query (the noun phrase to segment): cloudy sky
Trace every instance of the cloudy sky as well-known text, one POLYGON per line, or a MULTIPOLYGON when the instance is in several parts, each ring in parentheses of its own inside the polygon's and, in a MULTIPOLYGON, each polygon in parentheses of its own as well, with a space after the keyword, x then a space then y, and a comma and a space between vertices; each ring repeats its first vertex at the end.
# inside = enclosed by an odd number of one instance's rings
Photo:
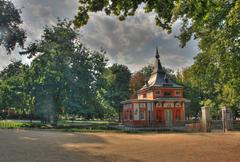
MULTIPOLYGON (((167 67, 176 70, 191 65, 193 62, 193 57, 197 54, 198 50, 196 41, 190 41, 184 49, 180 48, 178 40, 174 36, 178 34, 179 26, 179 22, 174 25, 173 33, 169 35, 158 27, 155 26, 154 15, 152 14, 144 14, 141 8, 134 17, 130 17, 125 21, 121 22, 115 17, 109 17, 102 13, 91 14, 91 18, 87 25, 80 29, 82 40, 88 47, 97 50, 101 48, 106 49, 110 63, 118 63, 126 65, 133 71, 135 71, 146 65, 151 64, 154 58, 156 45, 158 46, 162 64, 167 67)), ((27 43, 35 40, 40 39, 44 26, 49 25, 54 25, 58 17, 62 19, 67 18, 72 20, 77 11, 78 0, 12 0, 17 8, 21 8, 22 12, 22 18, 24 22, 23 27, 27 33, 27 43)), ((0 69, 8 64, 10 60, 21 59, 25 62, 30 62, 25 57, 21 57, 16 54, 7 56, 2 48, 0 50, 0 69)), ((17 53, 18 49, 14 51, 17 53)))

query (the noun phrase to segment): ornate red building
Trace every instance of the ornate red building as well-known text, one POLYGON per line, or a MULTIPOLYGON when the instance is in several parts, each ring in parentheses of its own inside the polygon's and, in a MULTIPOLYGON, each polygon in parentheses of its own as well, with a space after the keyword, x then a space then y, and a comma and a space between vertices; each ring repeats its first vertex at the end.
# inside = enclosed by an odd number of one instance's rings
POLYGON ((123 106, 123 114, 122 116, 124 125, 128 126, 139 127, 167 127, 176 126, 181 123, 185 120, 185 103, 190 101, 182 97, 183 93, 184 87, 175 83, 168 77, 166 73, 163 69, 159 58, 158 49, 156 51, 156 57, 154 65, 154 69, 149 80, 137 93, 137 99, 130 99, 122 102, 123 106))

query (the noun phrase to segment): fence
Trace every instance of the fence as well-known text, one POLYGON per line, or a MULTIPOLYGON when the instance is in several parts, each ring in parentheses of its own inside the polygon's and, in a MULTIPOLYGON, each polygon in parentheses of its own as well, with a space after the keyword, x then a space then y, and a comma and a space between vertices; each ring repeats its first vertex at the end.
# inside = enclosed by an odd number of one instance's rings
POLYGON ((233 130, 237 130, 240 131, 240 120, 234 120, 233 123, 233 130))
MULTIPOLYGON (((133 125, 125 123, 125 125, 120 127, 119 128, 119 129, 136 130, 172 130, 180 130, 188 132, 199 132, 203 131, 203 129, 202 124, 200 120, 187 120, 185 121, 176 121, 171 123, 171 124, 164 122, 160 122, 154 123, 151 125, 133 125)), ((216 131, 223 131, 223 121, 221 120, 212 120, 208 123, 208 127, 209 127, 211 131, 215 132, 216 131)), ((233 128, 232 130, 240 131, 240 120, 234 120, 233 123, 233 128)))
POLYGON ((210 125, 210 130, 223 130, 223 121, 221 120, 211 120, 210 125))

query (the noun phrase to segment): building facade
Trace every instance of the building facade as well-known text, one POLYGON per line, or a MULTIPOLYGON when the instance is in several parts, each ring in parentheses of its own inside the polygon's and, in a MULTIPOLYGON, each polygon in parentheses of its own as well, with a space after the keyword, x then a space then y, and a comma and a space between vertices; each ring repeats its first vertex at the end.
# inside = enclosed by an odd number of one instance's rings
POLYGON ((169 78, 164 70, 163 70, 158 52, 158 49, 156 49, 156 53, 154 67, 153 71, 149 80, 141 89, 137 91, 137 99, 131 99, 121 102, 123 105, 122 120, 124 125, 128 126, 139 127, 168 127, 177 126, 182 123, 185 119, 185 103, 190 101, 183 97, 183 93, 184 87, 175 83, 169 78))

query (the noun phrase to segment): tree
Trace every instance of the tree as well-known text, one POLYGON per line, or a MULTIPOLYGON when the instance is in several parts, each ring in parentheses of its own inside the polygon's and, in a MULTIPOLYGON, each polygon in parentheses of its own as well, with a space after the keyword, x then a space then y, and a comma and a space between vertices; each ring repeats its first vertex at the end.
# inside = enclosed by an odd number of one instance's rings
POLYGON ((138 90, 144 86, 144 85, 149 79, 153 70, 153 66, 151 65, 147 65, 149 66, 145 66, 140 70, 133 74, 132 75, 130 80, 130 84, 129 86, 130 88, 131 98, 135 98, 137 97, 136 95, 138 94, 136 94, 138 90))
POLYGON ((172 23, 172 12, 175 6, 173 5, 177 2, 175 1, 161 0, 162 1, 144 0, 131 1, 129 0, 114 1, 106 0, 91 0, 93 1, 80 0, 79 3, 79 7, 77 16, 75 18, 74 24, 78 27, 85 25, 88 21, 90 17, 89 16, 89 12, 94 12, 103 11, 108 15, 117 15, 120 20, 124 20, 128 16, 133 16, 138 8, 141 6, 139 5, 145 4, 145 12, 148 13, 154 11, 156 14, 156 24, 166 29, 170 30, 170 26, 172 23))
POLYGON ((11 1, 5 0, 0 0, 0 46, 3 45, 9 54, 15 47, 17 43, 20 47, 23 47, 26 36, 25 32, 20 26, 22 23, 21 17, 20 16, 21 10, 16 9, 14 5, 11 1))
POLYGON ((31 66, 32 84, 34 88, 32 94, 34 97, 35 113, 39 114, 45 122, 52 122, 56 124, 60 113, 64 112, 68 114, 81 116, 89 119, 99 115, 99 103, 96 97, 98 92, 102 85, 102 74, 105 68, 106 63, 106 59, 103 52, 92 51, 83 46, 77 33, 72 26, 72 22, 63 21, 59 21, 56 26, 46 27, 41 40, 31 44, 24 53, 29 53, 29 57, 34 57, 31 66))
POLYGON ((132 95, 131 98, 137 98, 137 91, 141 88, 142 88, 145 83, 145 79, 144 75, 140 72, 135 72, 137 73, 134 73, 131 77, 129 86, 131 95, 132 95))
POLYGON ((117 64, 113 64, 112 66, 107 69, 107 72, 105 72, 105 78, 106 78, 108 82, 107 97, 108 101, 113 108, 115 108, 119 116, 119 121, 121 120, 121 116, 122 108, 121 101, 123 101, 129 98, 130 95, 129 86, 131 74, 130 70, 126 66, 117 64))
POLYGON ((221 43, 226 43, 227 47, 231 45, 233 50, 239 50, 239 33, 238 29, 240 24, 238 20, 239 18, 239 12, 240 4, 239 0, 234 0, 212 1, 208 0, 204 1, 200 0, 195 0, 191 1, 187 0, 170 0, 139 0, 135 1, 125 0, 120 1, 102 0, 91 0, 93 1, 79 0, 79 6, 78 13, 75 18, 74 22, 77 27, 81 27, 87 23, 89 19, 89 12, 93 12, 104 11, 108 15, 116 15, 121 20, 125 20, 125 18, 129 16, 133 16, 138 8, 144 6, 145 13, 149 13, 151 12, 155 13, 156 26, 157 25, 171 32, 171 28, 174 22, 175 22, 179 19, 182 20, 181 33, 178 37, 181 41, 181 47, 185 46, 186 42, 190 40, 192 35, 196 38, 201 38, 201 44, 208 44, 209 47, 216 43, 215 40, 218 40, 220 44, 222 40, 226 40, 221 43), (221 39, 220 35, 228 39, 221 39), (212 43, 208 42, 211 41, 212 43))
POLYGON ((140 74, 141 73, 144 75, 145 79, 145 81, 148 81, 150 77, 154 67, 151 65, 149 65, 144 67, 140 70, 140 74))
POLYGON ((200 106, 201 96, 201 91, 199 87, 198 80, 195 80, 194 73, 192 69, 192 67, 188 67, 183 69, 182 70, 177 72, 176 77, 176 81, 184 86, 184 97, 190 100, 192 100, 191 101, 190 105, 186 106, 186 116, 189 117, 198 117, 200 111, 201 105, 200 106))
POLYGON ((26 101, 24 97, 25 92, 24 89, 24 75, 27 70, 28 70, 29 66, 24 64, 23 65, 21 61, 14 61, 10 64, 0 72, 0 98, 0 109, 13 108, 22 112, 25 113, 28 111, 28 106, 27 108, 25 100, 26 101))

